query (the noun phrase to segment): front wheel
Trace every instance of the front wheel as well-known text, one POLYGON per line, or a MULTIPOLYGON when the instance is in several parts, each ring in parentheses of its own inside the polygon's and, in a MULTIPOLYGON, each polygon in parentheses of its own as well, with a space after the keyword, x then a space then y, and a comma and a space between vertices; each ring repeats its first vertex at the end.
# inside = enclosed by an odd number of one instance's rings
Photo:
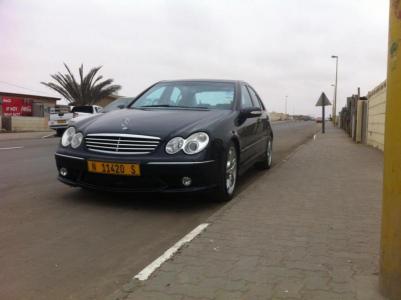
POLYGON ((66 129, 56 129, 56 135, 57 137, 61 137, 63 134, 65 130, 66 129))
POLYGON ((267 143, 266 148, 266 149, 263 155, 263 159, 260 161, 256 163, 256 167, 261 170, 263 170, 270 169, 272 164, 273 143, 271 138, 270 137, 267 143))
POLYGON ((235 191, 237 181, 238 171, 238 157, 236 147, 231 141, 230 143, 224 157, 224 162, 219 175, 219 181, 217 191, 213 195, 214 199, 219 202, 223 202, 228 201, 232 199, 235 191))

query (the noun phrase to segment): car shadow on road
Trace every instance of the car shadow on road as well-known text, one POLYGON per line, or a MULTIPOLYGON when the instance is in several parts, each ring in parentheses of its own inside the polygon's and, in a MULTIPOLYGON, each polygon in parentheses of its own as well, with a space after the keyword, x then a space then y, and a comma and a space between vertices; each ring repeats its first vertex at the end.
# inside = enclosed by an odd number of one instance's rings
MULTIPOLYGON (((87 190, 79 188, 69 188, 69 191, 61 195, 62 200, 74 202, 81 205, 100 206, 116 209, 145 210, 143 211, 199 211, 210 210, 215 211, 229 202, 220 202, 213 200, 210 193, 139 193, 117 193, 91 190, 87 190)), ((237 195, 248 188, 257 180, 267 172, 252 168, 238 178, 236 195, 237 195)))
POLYGON ((78 204, 96 206, 102 206, 117 209, 143 210, 148 211, 192 211, 213 210, 225 204, 213 201, 212 201, 208 195, 203 193, 199 194, 192 193, 188 194, 184 193, 169 194, 153 193, 117 193, 93 191, 77 188, 68 193, 64 193, 62 197, 64 201, 72 201, 78 204))

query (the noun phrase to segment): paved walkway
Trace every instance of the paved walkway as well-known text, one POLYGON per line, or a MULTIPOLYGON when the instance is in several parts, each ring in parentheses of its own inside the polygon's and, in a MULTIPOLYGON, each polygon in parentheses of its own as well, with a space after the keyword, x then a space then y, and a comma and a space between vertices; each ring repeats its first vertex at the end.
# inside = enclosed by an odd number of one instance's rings
POLYGON ((287 161, 268 172, 206 222, 212 223, 207 229, 162 266, 146 281, 141 282, 134 280, 112 295, 112 299, 284 299, 375 299, 382 299, 377 291, 382 171, 382 153, 372 148, 354 144, 341 130, 329 128, 326 135, 318 135, 315 141, 311 141, 296 151, 287 161))

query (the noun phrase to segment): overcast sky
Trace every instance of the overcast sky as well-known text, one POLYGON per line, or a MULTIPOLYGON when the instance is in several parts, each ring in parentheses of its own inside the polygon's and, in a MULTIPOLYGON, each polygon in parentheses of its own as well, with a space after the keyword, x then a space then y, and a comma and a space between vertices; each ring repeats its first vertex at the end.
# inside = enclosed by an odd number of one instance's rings
POLYGON ((346 97, 356 92, 358 86, 364 95, 386 78, 386 62, 389 0, 277 0, 249 1, 223 0, 216 1, 192 0, 154 0, 72 1, 43 0, 39 1, 0 0, 0 90, 22 90, 4 83, 10 83, 49 94, 54 94, 39 82, 50 80, 49 74, 64 70, 63 61, 76 70, 82 62, 86 68, 103 65, 101 73, 123 87, 120 94, 127 96, 134 96, 154 82, 165 79, 190 78, 211 78, 240 79, 248 82, 258 91, 270 111, 284 111, 284 99, 288 94, 288 109, 290 113, 316 114, 318 110, 314 106, 321 92, 325 91, 332 100, 335 74, 335 62, 331 57, 332 53, 340 57, 338 92, 339 106, 343 106, 346 97))

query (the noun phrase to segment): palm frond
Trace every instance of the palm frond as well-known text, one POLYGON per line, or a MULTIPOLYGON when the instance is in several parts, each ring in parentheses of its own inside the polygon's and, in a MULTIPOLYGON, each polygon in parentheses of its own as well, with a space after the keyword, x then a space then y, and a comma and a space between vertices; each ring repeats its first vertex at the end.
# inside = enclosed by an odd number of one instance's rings
POLYGON ((64 74, 59 72, 50 76, 53 80, 53 82, 41 82, 41 83, 57 92, 74 105, 85 105, 94 104, 100 100, 113 94, 120 90, 122 86, 113 84, 113 79, 109 79, 103 80, 103 76, 101 75, 96 76, 102 66, 94 67, 85 76, 83 64, 78 69, 80 82, 77 81, 67 64, 63 63, 68 73, 64 74))

